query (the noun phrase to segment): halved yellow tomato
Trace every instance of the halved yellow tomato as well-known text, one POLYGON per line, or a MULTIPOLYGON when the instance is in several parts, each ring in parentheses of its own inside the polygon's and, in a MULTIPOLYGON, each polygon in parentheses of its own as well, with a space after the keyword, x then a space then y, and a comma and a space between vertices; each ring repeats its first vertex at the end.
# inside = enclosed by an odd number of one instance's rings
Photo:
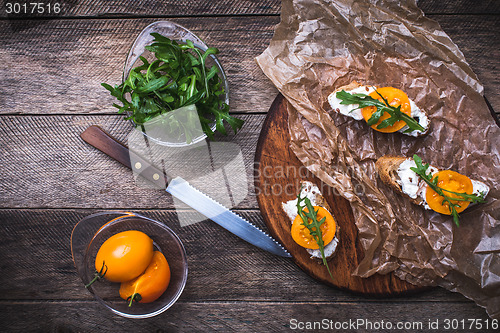
MULTIPOLYGON (((319 249, 319 247, 313 236, 310 233, 309 229, 302 224, 303 222, 302 218, 298 215, 294 220, 292 225, 291 232, 293 240, 299 245, 305 248, 312 249, 319 249)), ((324 217, 325 219, 320 228, 321 229, 323 242, 325 246, 332 241, 335 235, 336 229, 336 223, 332 215, 324 208, 320 206, 314 206, 313 208, 317 213, 317 220, 321 221, 324 217)), ((304 212, 308 212, 308 208, 303 208, 304 212)))
POLYGON ((133 302, 148 303, 152 302, 159 298, 165 291, 169 285, 171 274, 169 265, 164 255, 159 251, 155 251, 152 260, 144 273, 132 280, 124 282, 122 282, 119 291, 121 299, 122 298, 129 301, 129 306, 131 306, 133 302))
MULTIPOLYGON (((380 95, 382 95, 388 102, 392 106, 396 107, 401 105, 401 111, 411 117, 411 109, 410 102, 408 97, 403 91, 396 88, 390 87, 383 87, 376 90, 368 95, 373 98, 384 102, 380 95)), ((389 113, 385 112, 379 119, 377 123, 371 126, 375 130, 386 133, 390 133, 398 131, 407 124, 403 121, 398 121, 393 125, 385 128, 379 129, 377 127, 382 121, 390 117, 389 113)), ((360 109, 365 120, 368 121, 376 110, 376 106, 371 106, 360 109)))
MULTIPOLYGON (((473 190, 473 186, 471 180, 466 176, 450 170, 444 170, 434 174, 433 179, 438 176, 438 181, 437 185, 441 188, 447 190, 458 193, 463 193, 472 194, 473 190)), ((435 211, 442 214, 451 215, 451 211, 447 202, 443 202, 444 198, 437 193, 428 186, 427 185, 426 196, 426 201, 430 208, 435 211)), ((466 201, 452 201, 452 203, 460 205, 460 207, 455 207, 458 214, 467 208, 470 202, 466 201)), ((444 193, 449 197, 459 198, 460 196, 447 192, 444 193)))

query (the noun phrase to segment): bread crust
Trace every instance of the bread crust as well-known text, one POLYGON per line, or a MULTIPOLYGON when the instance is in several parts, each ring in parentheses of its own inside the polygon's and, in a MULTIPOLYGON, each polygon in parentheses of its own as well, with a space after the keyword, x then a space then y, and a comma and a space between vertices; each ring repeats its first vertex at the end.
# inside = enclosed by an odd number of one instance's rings
POLYGON ((352 81, 352 82, 346 85, 340 87, 334 91, 335 93, 344 90, 349 91, 362 86, 364 85, 356 81, 352 81))
MULTIPOLYGON (((364 85, 356 81, 352 81, 352 82, 346 85, 340 87, 333 91, 332 94, 336 94, 336 93, 341 91, 344 90, 347 92, 360 87, 364 85)), ((336 112, 337 112, 337 110, 333 110, 336 112)))
POLYGON ((397 171, 400 165, 406 160, 410 158, 399 156, 384 155, 377 160, 375 164, 376 167, 381 180, 384 183, 390 187, 398 193, 404 196, 409 199, 413 203, 419 205, 423 205, 423 200, 419 197, 415 198, 417 199, 412 198, 402 191, 401 186, 397 183, 398 177, 397 171))

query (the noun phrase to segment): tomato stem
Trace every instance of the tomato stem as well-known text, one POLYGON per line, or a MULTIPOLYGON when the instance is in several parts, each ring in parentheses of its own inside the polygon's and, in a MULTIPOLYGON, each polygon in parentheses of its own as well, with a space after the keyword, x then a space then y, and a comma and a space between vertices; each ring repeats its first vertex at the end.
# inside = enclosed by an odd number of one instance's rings
POLYGON ((128 296, 127 301, 129 301, 129 305, 127 306, 131 307, 134 301, 137 302, 139 302, 142 298, 142 297, 139 293, 136 293, 132 294, 129 298, 128 296))
POLYGON ((103 264, 99 272, 96 269, 94 278, 86 285, 84 286, 87 288, 91 286, 94 282, 104 277, 107 272, 108 268, 104 261, 103 260, 103 264))

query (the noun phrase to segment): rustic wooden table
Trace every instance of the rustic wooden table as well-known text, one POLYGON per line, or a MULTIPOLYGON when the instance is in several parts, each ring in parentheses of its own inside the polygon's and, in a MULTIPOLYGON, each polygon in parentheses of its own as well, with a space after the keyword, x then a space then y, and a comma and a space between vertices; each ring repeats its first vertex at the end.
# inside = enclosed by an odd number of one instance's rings
MULTIPOLYGON (((247 331, 251 332, 288 331, 297 322, 328 320, 346 322, 358 320, 393 322, 423 323, 423 331, 428 330, 428 322, 439 320, 441 331, 446 320, 487 319, 485 311, 461 295, 438 288, 412 295, 387 299, 365 297, 325 286, 309 277, 290 260, 274 256, 250 245, 208 221, 181 228, 176 220, 171 198, 163 192, 138 188, 129 170, 82 141, 78 135, 90 125, 99 125, 123 142, 132 127, 111 106, 113 100, 101 86, 101 82, 118 83, 128 49, 139 32, 150 22, 167 19, 191 29, 208 43, 221 49, 220 59, 227 71, 231 87, 232 111, 246 121, 241 132, 228 138, 242 148, 249 180, 253 179, 253 162, 257 141, 264 119, 277 91, 253 61, 267 46, 279 21, 280 0, 107 1, 61 0, 61 12, 48 15, 6 14, 7 4, 29 2, 3 0, 0 16, 0 265, 0 326, 7 331, 247 331), (81 219, 94 211, 131 210, 164 222, 176 231, 186 246, 190 270, 186 289, 176 304, 164 314, 149 319, 135 320, 122 318, 105 311, 84 288, 74 269, 70 251, 71 229, 81 219)), ((419 5, 429 17, 437 20, 460 48, 485 87, 485 93, 495 110, 500 111, 500 4, 498 0, 462 1, 420 0, 419 5)), ((250 181, 248 197, 237 207, 238 212, 265 229, 250 181)))

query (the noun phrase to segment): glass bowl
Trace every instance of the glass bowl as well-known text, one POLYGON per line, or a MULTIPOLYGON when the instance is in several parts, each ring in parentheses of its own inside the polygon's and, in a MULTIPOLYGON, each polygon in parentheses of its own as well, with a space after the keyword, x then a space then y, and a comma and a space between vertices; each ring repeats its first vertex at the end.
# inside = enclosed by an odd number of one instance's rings
POLYGON ((106 239, 117 233, 128 230, 138 230, 143 232, 153 239, 154 248, 164 254, 170 267, 171 273, 171 278, 167 289, 159 299, 150 303, 135 303, 129 308, 128 302, 120 298, 119 293, 120 283, 109 282, 105 278, 95 282, 87 288, 94 296, 97 301, 112 312, 121 316, 131 318, 146 318, 158 315, 173 305, 180 296, 186 284, 188 271, 187 258, 182 242, 172 230, 162 223, 134 213, 122 212, 102 212, 85 217, 74 227, 71 237, 71 248, 73 260, 78 274, 83 281, 83 285, 87 285, 94 277, 95 269, 95 257, 100 247, 106 239))
MULTIPOLYGON (((142 62, 137 63, 141 55, 149 60, 153 60, 154 55, 145 49, 146 46, 152 44, 154 37, 150 34, 156 32, 172 40, 183 42, 187 40, 191 40, 195 46, 204 53, 209 47, 197 36, 192 32, 185 28, 175 23, 168 21, 157 21, 147 26, 138 36, 134 42, 128 54, 124 67, 122 81, 123 82, 127 79, 131 70, 142 62)), ((225 92, 219 97, 229 106, 229 84, 223 68, 217 57, 211 54, 206 60, 206 64, 209 68, 214 65, 218 68, 218 74, 223 84, 225 92)), ((176 142, 171 141, 167 142, 143 131, 144 136, 158 144, 171 147, 186 146, 197 143, 205 139, 208 136, 204 133, 192 139, 190 143, 181 140, 176 142)), ((215 120, 210 126, 213 132, 216 128, 215 120)))

